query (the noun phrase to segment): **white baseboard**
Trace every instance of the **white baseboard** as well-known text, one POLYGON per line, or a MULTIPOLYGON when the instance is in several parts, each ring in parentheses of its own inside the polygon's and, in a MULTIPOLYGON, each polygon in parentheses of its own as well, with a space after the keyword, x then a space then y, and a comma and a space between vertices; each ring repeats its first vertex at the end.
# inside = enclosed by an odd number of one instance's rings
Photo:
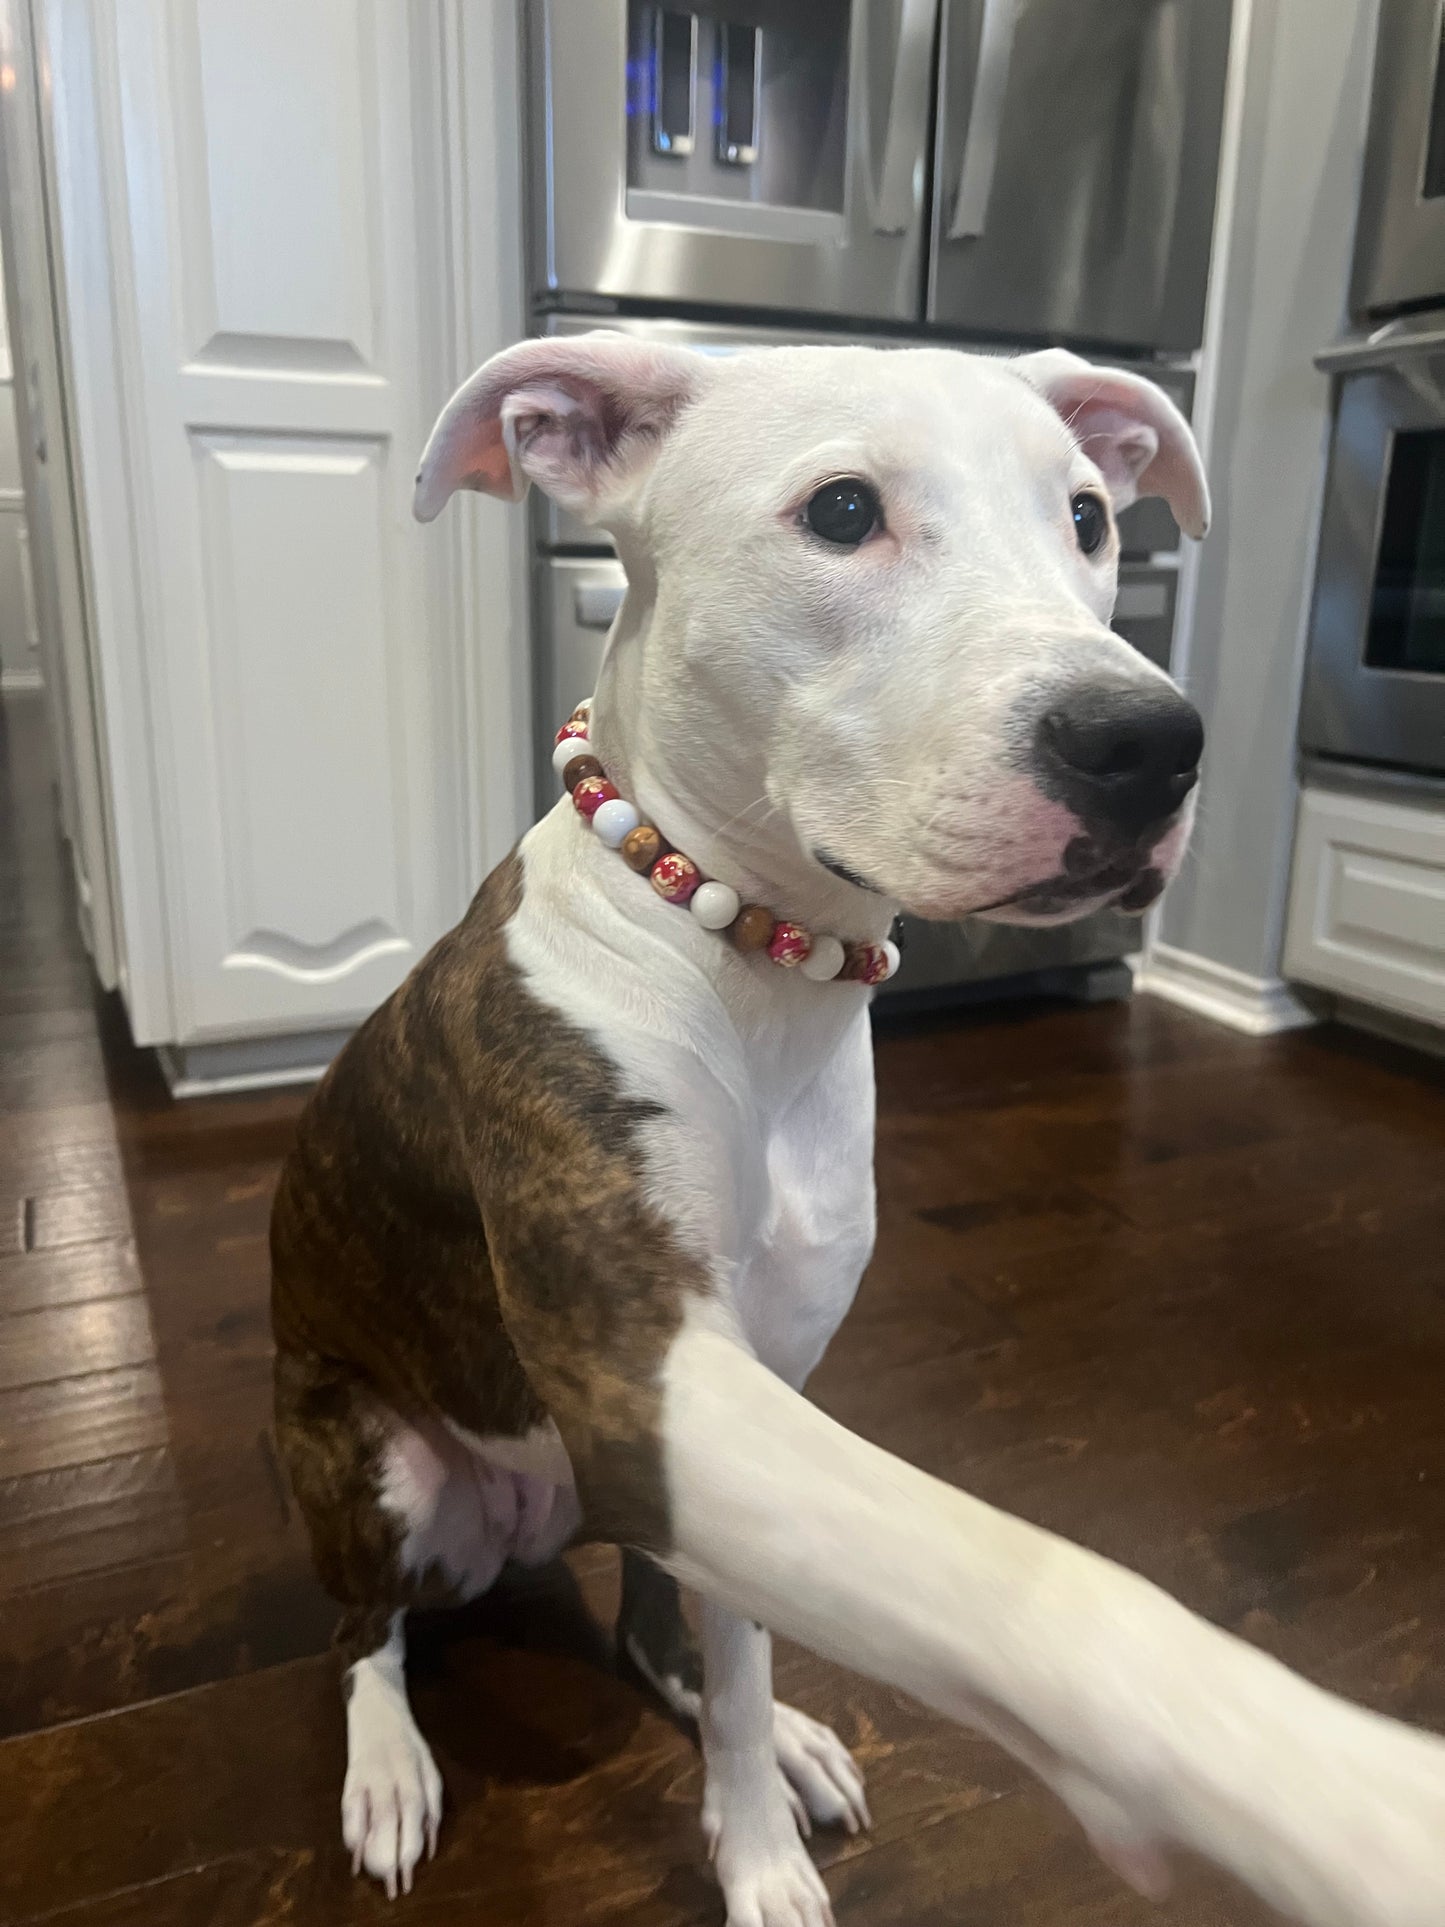
POLYGON ((191 1046, 159 1045, 156 1053, 172 1097, 182 1099, 313 1084, 319 1079, 349 1034, 343 1030, 191 1046))
POLYGON ((1317 1023, 1320 1015, 1284 980, 1260 978, 1157 940, 1135 970, 1135 990, 1158 996, 1249 1035, 1264 1036, 1317 1023))
POLYGON ((43 687, 43 679, 39 669, 25 668, 8 668, 0 672, 0 693, 39 692, 43 687))

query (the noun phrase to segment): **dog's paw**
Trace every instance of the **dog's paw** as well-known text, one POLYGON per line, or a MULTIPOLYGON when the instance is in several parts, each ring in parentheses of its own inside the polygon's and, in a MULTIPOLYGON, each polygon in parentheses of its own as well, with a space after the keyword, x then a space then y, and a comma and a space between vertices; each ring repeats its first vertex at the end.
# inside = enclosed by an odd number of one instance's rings
POLYGON ((730 1790, 726 1780, 710 1773, 704 1799, 703 1826, 727 1907, 727 1927, 833 1927, 833 1915, 824 1884, 801 1839, 799 1829, 803 1822, 797 1799, 779 1773, 768 1783, 757 1782, 730 1790))
POLYGON ((793 1847, 774 1859, 749 1861, 725 1877, 720 1874, 727 1906, 726 1927, 835 1927, 831 1906, 820 1876, 795 1834, 793 1847))
MULTIPOLYGON (((774 1704, 774 1744, 778 1764, 812 1822, 822 1825, 842 1825, 850 1835, 871 1826, 863 1779, 851 1755, 830 1728, 788 1705, 774 1704)), ((811 1830, 800 1822, 802 1832, 811 1830)))
POLYGON ((442 1811, 442 1781, 427 1745, 415 1728, 397 1724, 391 1732, 358 1749, 349 1763, 342 1799, 342 1835, 352 1858, 353 1875, 364 1870, 383 1885, 390 1899, 411 1891, 415 1869, 424 1855, 434 1856, 442 1811))

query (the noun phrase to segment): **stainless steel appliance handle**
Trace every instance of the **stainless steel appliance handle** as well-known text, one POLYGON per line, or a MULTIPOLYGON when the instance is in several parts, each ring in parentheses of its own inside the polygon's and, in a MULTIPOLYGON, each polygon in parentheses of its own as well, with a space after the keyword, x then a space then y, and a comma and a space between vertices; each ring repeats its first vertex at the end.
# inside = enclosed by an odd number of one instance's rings
POLYGON ((573 603, 575 621, 579 627, 604 631, 611 627, 625 596, 625 585, 607 581, 583 581, 575 585, 573 603))
POLYGON ((901 0, 898 37, 892 80, 882 166, 876 188, 872 226, 877 234, 906 233, 914 224, 916 204, 915 177, 923 163, 927 140, 934 33, 937 0, 901 0))
POLYGON ((974 80, 958 186, 946 239, 951 242, 983 237, 997 161, 1000 134, 1017 23, 1019 0, 983 0, 974 80))
POLYGON ((1367 336, 1351 338, 1320 351, 1314 358, 1316 366, 1333 375, 1391 368, 1419 357, 1435 356, 1445 352, 1445 329, 1412 316, 1388 324, 1367 336))

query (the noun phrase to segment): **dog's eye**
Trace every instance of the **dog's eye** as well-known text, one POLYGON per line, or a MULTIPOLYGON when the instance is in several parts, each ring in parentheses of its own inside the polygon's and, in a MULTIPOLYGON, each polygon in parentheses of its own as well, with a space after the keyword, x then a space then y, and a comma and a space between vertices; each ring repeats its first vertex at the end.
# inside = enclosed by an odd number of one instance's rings
POLYGON ((824 484, 810 499, 805 510, 806 521, 815 534, 833 544, 852 547, 860 544, 880 521, 880 506, 876 493, 868 483, 856 478, 845 478, 824 484))
POLYGON ((1085 492, 1072 497, 1071 508, 1079 547, 1086 556, 1093 556, 1106 540, 1109 525, 1107 512, 1103 503, 1096 494, 1085 492))

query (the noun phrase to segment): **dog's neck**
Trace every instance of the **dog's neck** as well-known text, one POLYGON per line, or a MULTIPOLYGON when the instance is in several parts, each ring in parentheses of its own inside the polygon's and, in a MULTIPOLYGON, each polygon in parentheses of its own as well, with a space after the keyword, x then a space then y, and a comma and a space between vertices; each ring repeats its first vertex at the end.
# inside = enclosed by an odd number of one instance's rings
POLYGON ((672 714, 658 716, 642 694, 644 649, 667 646, 645 630, 652 611, 638 608, 644 598, 630 588, 604 661, 589 719, 589 737, 610 779, 672 846, 688 854, 705 876, 730 884, 746 902, 756 902, 818 934, 829 933, 847 940, 878 942, 887 935, 898 908, 885 897, 832 876, 802 847, 790 819, 768 799, 762 733, 738 720, 691 710, 685 696, 675 690, 672 714))

